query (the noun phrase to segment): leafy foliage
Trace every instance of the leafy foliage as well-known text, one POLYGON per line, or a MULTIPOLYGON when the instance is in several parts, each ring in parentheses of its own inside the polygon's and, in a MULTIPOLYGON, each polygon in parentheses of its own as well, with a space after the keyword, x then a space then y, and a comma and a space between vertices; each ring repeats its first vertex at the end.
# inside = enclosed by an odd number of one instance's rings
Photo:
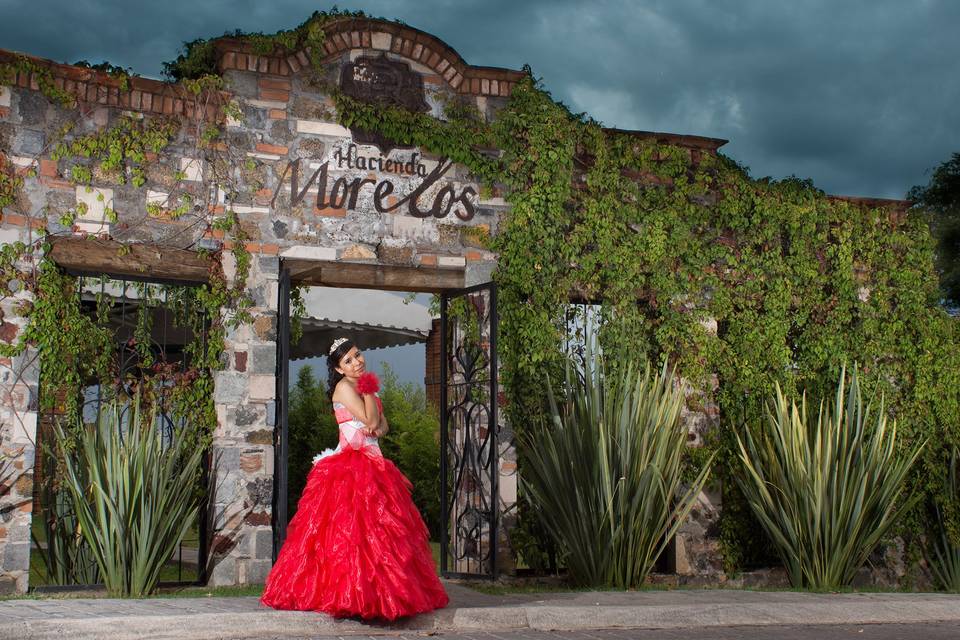
POLYGON ((290 412, 288 422, 289 443, 288 466, 288 516, 292 517, 296 511, 297 503, 305 485, 307 476, 313 465, 313 457, 322 450, 335 447, 338 441, 338 428, 324 384, 316 379, 310 366, 304 366, 298 370, 296 382, 290 390, 289 397, 290 412))
MULTIPOLYGON (((162 118, 140 119, 127 116, 121 118, 111 127, 87 136, 79 136, 69 141, 59 142, 52 155, 53 160, 75 156, 95 159, 101 171, 114 176, 118 184, 126 184, 128 168, 130 172, 130 183, 137 187, 145 185, 145 175, 142 167, 147 161, 147 152, 157 153, 166 147, 179 128, 178 124, 171 120, 162 118)), ((79 184, 90 184, 92 177, 90 170, 83 165, 77 164, 72 167, 71 179, 79 184)))
POLYGON ((520 438, 525 464, 520 480, 555 542, 563 549, 570 576, 579 585, 631 588, 642 584, 657 559, 696 503, 707 477, 709 462, 690 483, 684 483, 682 463, 686 434, 679 424, 683 393, 672 385, 672 373, 665 367, 658 373, 628 365, 612 376, 597 353, 589 348, 581 370, 568 363, 560 403, 554 401, 552 386, 549 390, 552 425, 523 431, 520 438))
POLYGON ((904 452, 899 451, 896 421, 889 425, 882 401, 878 407, 865 403, 855 368, 848 384, 845 368, 841 371, 832 408, 821 402, 815 423, 807 411, 806 396, 798 404, 785 398, 777 384, 764 421, 738 438, 739 453, 745 472, 736 477, 752 509, 776 547, 793 586, 832 589, 849 585, 874 548, 892 527, 899 510, 918 502, 919 495, 902 500, 910 471, 919 456, 922 444, 904 452))
POLYGON ((281 30, 272 34, 264 34, 260 32, 227 31, 219 38, 200 38, 183 44, 183 50, 174 61, 163 62, 164 75, 176 81, 218 74, 215 42, 222 38, 238 39, 250 43, 257 54, 264 55, 273 54, 278 52, 291 53, 309 48, 313 66, 318 67, 323 54, 324 25, 331 20, 337 19, 362 18, 367 16, 361 11, 350 11, 340 10, 335 7, 329 11, 314 11, 310 17, 298 26, 288 30, 281 30))
POLYGON ((117 400, 103 407, 97 426, 79 424, 71 434, 58 424, 56 428, 58 446, 62 449, 78 448, 78 457, 65 456, 65 484, 71 497, 79 528, 95 559, 108 592, 113 596, 142 597, 152 592, 159 579, 160 571, 195 520, 199 505, 196 487, 199 481, 203 451, 188 438, 174 438, 171 443, 165 443, 157 426, 155 407, 144 407, 140 395, 124 401, 117 400))
MULTIPOLYGON (((413 499, 433 535, 439 536, 439 420, 436 410, 427 404, 425 390, 418 385, 400 383, 396 374, 386 365, 381 377, 381 396, 390 431, 379 441, 383 451, 413 483, 413 499)), ((292 517, 312 465, 313 456, 326 448, 335 447, 338 440, 337 426, 324 384, 316 379, 310 366, 304 366, 298 372, 297 380, 290 393, 288 481, 288 513, 292 517)))
POLYGON ((428 404, 424 387, 413 383, 401 383, 390 367, 385 363, 381 378, 382 389, 380 393, 390 430, 381 440, 381 447, 385 455, 392 460, 413 484, 413 498, 434 539, 439 539, 440 530, 439 441, 439 417, 437 409, 428 404))
MULTIPOLYGON (((960 592, 960 546, 951 537, 948 529, 950 524, 944 517, 943 511, 939 504, 934 504, 934 513, 938 530, 933 533, 928 556, 928 561, 933 574, 941 587, 950 591, 960 592)), ((953 500, 960 499, 960 449, 954 449, 944 470, 947 479, 946 484, 949 495, 953 500)))
POLYGON ((907 196, 929 212, 932 232, 938 242, 937 253, 937 267, 940 275, 941 291, 946 303, 954 307, 960 307, 960 153, 954 153, 950 159, 942 163, 935 168, 927 185, 917 185, 910 190, 907 196))
MULTIPOLYGON (((899 419, 904 448, 928 440, 921 463, 913 467, 909 485, 929 498, 946 496, 940 469, 945 447, 960 443, 960 353, 957 321, 940 308, 932 242, 924 216, 891 208, 873 208, 827 196, 806 180, 751 179, 736 162, 705 150, 658 142, 655 138, 608 130, 556 103, 532 76, 520 81, 492 123, 449 108, 443 120, 360 106, 334 93, 340 122, 379 132, 403 144, 416 144, 464 163, 494 191, 503 192, 511 207, 490 243, 498 258, 502 379, 511 399, 506 411, 514 430, 537 429, 548 414, 542 391, 546 375, 561 378, 566 305, 572 298, 600 304, 600 341, 612 360, 645 357, 654 362, 670 361, 688 383, 711 392, 722 422, 707 437, 706 448, 717 455, 715 469, 724 489, 721 535, 728 570, 763 562, 771 547, 737 487, 736 433, 763 416, 763 402, 778 382, 788 396, 803 390, 816 397, 828 396, 836 381, 839 362, 858 360, 872 390, 888 398, 887 410, 899 419), (481 152, 484 148, 500 149, 496 157, 481 152)), ((929 521, 917 507, 904 517, 898 532, 918 541, 929 521)), ((955 531, 960 520, 960 502, 947 497, 943 511, 955 531)))
POLYGON ((0 85, 15 85, 14 79, 18 73, 29 76, 35 81, 41 93, 54 103, 64 107, 76 106, 76 99, 72 94, 57 86, 50 70, 47 66, 33 61, 25 56, 19 55, 11 62, 0 64, 0 85))

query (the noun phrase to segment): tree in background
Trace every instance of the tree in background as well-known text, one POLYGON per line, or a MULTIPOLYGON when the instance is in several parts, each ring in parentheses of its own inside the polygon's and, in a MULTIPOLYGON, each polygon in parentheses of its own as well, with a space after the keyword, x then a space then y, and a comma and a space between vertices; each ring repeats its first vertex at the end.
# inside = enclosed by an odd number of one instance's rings
MULTIPOLYGON (((381 380, 381 396, 390 431, 380 442, 385 456, 392 460, 413 483, 413 499, 428 526, 433 539, 438 539, 440 522, 439 481, 439 418, 435 410, 427 403, 425 389, 421 386, 411 383, 402 384, 388 365, 384 365, 381 380)), ((296 382, 290 391, 288 478, 288 514, 292 517, 303 489, 315 455, 324 449, 335 447, 338 441, 337 427, 325 384, 317 379, 309 365, 299 369, 296 382)))
POLYGON ((305 366, 299 370, 296 383, 290 390, 288 477, 288 514, 291 519, 296 510, 297 504, 306 482, 307 475, 312 467, 312 458, 324 449, 336 447, 338 440, 338 431, 331 404, 326 392, 326 385, 315 377, 311 367, 305 366))
POLYGON ((941 290, 946 305, 955 308, 960 307, 960 153, 953 153, 951 159, 942 163, 933 170, 929 184, 913 186, 906 197, 928 210, 931 215, 931 230, 938 243, 936 264, 940 277, 941 290))
POLYGON ((427 404, 425 387, 412 383, 401 384, 389 365, 384 364, 381 380, 381 396, 390 431, 381 441, 381 447, 386 457, 390 458, 413 483, 413 499, 431 532, 431 539, 439 540, 440 524, 439 475, 439 416, 435 408, 427 404))

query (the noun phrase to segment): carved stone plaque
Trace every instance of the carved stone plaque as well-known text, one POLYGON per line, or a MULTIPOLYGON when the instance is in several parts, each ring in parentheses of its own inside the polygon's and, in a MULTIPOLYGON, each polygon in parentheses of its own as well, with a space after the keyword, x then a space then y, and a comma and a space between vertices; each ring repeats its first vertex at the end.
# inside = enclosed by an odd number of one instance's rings
MULTIPOLYGON (((363 101, 401 107, 410 111, 419 112, 429 111, 429 105, 426 103, 422 77, 410 69, 409 65, 402 62, 390 60, 383 55, 379 57, 362 56, 344 66, 341 71, 340 86, 346 95, 363 101)), ((380 134, 353 128, 353 136, 356 142, 375 145, 385 153, 399 145, 386 139, 380 134)))

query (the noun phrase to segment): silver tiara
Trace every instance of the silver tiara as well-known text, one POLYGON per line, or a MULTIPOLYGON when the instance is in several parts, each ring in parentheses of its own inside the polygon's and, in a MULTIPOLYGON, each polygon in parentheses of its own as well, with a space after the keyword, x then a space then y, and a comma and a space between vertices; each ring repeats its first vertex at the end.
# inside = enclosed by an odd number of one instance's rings
POLYGON ((335 340, 332 344, 329 351, 329 355, 331 355, 344 343, 348 341, 348 338, 342 337, 335 340))

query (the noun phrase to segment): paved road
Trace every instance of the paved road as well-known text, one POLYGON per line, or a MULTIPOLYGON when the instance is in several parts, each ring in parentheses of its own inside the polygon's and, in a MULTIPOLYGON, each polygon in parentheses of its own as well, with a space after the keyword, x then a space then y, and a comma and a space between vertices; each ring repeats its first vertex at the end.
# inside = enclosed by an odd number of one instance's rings
MULTIPOLYGON (((648 630, 633 629, 617 630, 596 630, 572 632, 547 632, 530 630, 509 632, 457 634, 422 632, 417 634, 360 636, 313 636, 309 640, 334 640, 338 638, 357 640, 368 638, 375 640, 422 640, 427 637, 437 640, 855 640, 960 640, 960 626, 955 623, 941 624, 822 626, 824 625, 789 626, 726 627, 706 629, 648 630)), ((287 636, 283 636, 283 640, 294 640, 287 636)), ((262 640, 274 640, 266 637, 262 640)))

